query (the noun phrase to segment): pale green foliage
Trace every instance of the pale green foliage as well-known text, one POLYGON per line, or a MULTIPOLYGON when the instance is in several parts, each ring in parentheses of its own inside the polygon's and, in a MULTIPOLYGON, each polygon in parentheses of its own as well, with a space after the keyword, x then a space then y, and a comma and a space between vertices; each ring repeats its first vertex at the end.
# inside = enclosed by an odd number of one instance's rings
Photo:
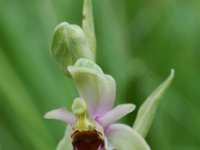
POLYGON ((148 132, 149 129, 151 125, 155 114, 159 103, 162 96, 167 89, 171 83, 174 77, 174 71, 172 68, 170 76, 151 94, 139 109, 136 119, 134 123, 133 128, 140 134, 145 137, 148 132))

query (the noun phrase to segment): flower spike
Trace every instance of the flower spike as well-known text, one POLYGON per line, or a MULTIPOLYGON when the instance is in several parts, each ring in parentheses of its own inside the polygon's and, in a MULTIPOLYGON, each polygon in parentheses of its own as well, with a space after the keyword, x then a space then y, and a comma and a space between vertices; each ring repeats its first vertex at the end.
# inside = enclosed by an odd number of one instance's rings
POLYGON ((115 99, 116 87, 114 78, 110 75, 105 74, 99 66, 95 63, 96 47, 96 42, 93 16, 92 9, 92 0, 84 0, 82 28, 76 25, 70 25, 68 22, 64 22, 57 26, 54 32, 51 47, 51 55, 55 58, 61 69, 65 74, 71 77, 74 81, 78 90, 80 97, 75 99, 72 105, 72 113, 68 112, 66 108, 59 108, 46 113, 45 118, 48 119, 55 119, 63 121, 68 124, 64 136, 57 146, 56 150, 151 150, 144 138, 148 131, 151 124, 159 102, 161 97, 172 81, 174 74, 174 70, 172 70, 170 75, 152 94, 139 109, 133 128, 123 124, 112 124, 116 121, 120 119, 135 109, 135 105, 131 104, 125 104, 119 105, 113 108, 114 101, 115 99))

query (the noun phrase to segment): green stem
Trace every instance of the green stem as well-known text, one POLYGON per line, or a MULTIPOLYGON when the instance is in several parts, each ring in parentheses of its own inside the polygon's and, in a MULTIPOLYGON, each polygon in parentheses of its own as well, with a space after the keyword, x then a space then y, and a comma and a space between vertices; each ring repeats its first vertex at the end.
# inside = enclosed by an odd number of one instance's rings
POLYGON ((92 0, 84 0, 83 11, 82 27, 84 32, 86 35, 89 42, 91 52, 93 56, 93 60, 95 60, 96 54, 96 39, 95 34, 94 21, 92 7, 92 0))

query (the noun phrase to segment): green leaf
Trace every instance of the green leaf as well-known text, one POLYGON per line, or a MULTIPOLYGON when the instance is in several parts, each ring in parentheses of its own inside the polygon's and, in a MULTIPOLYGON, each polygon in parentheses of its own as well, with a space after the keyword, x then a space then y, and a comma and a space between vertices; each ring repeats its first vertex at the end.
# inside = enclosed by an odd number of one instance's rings
POLYGON ((148 132, 149 129, 151 125, 155 114, 159 103, 162 96, 167 89, 171 83, 174 77, 174 69, 172 69, 169 77, 153 92, 146 100, 139 109, 136 119, 134 123, 133 128, 140 134, 145 137, 148 132))

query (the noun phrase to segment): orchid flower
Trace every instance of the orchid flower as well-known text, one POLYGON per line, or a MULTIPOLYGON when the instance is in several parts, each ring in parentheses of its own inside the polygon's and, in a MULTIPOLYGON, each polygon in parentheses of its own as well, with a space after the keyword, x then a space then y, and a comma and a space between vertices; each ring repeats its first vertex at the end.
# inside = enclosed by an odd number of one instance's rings
POLYGON ((75 99, 72 107, 73 113, 68 112, 65 108, 62 108, 51 111, 44 116, 49 119, 57 119, 66 122, 68 125, 65 136, 59 145, 57 149, 60 150, 70 150, 74 148, 74 150, 101 150, 108 149, 108 145, 118 146, 114 148, 120 149, 124 149, 125 145, 129 147, 134 147, 137 149, 149 149, 145 141, 141 136, 128 126, 120 124, 111 124, 125 115, 133 111, 135 107, 133 104, 123 104, 116 107, 112 109, 115 97, 115 82, 113 78, 109 75, 105 75, 102 71, 100 67, 93 62, 87 59, 81 59, 78 60, 74 66, 67 67, 73 79, 76 83, 80 96, 80 97, 75 99), (122 138, 123 143, 119 142, 122 138), (123 139, 126 138, 126 140, 123 139))
POLYGON ((99 66, 95 62, 95 53, 96 41, 94 32, 93 19, 91 5, 91 0, 84 0, 83 28, 76 25, 71 25, 65 22, 56 27, 53 37, 51 49, 52 56, 56 59, 61 69, 65 74, 73 79, 79 92, 79 97, 75 98, 72 104, 72 112, 69 111, 64 107, 53 110, 45 114, 45 118, 50 119, 56 119, 65 122, 67 125, 64 136, 57 146, 57 150, 151 150, 145 139, 144 139, 149 129, 161 97, 170 84, 174 76, 174 70, 172 70, 170 75, 147 99, 139 109, 136 119, 132 127, 124 124, 116 123, 116 121, 120 119, 135 109, 135 104, 122 104, 113 108, 115 98, 116 88, 115 81, 112 76, 105 74, 99 66))
POLYGON ((114 122, 131 112, 135 109, 135 105, 131 104, 122 104, 112 109, 114 103, 115 95, 115 80, 109 75, 104 74, 100 67, 92 61, 84 58, 80 58, 75 64, 74 66, 69 66, 68 69, 69 72, 76 84, 80 95, 80 97, 76 98, 73 103, 72 108, 73 113, 69 112, 66 108, 61 108, 48 112, 45 116, 45 118, 50 119, 55 119, 60 120, 68 124, 64 138, 62 139, 57 148, 57 150, 110 150, 115 150, 113 149, 122 150, 148 150, 150 149, 148 145, 139 131, 143 131, 143 128, 148 129, 146 126, 151 118, 155 106, 158 102, 159 98, 171 81, 173 77, 173 71, 167 80, 155 91, 141 108, 138 114, 140 119, 136 119, 136 130, 126 125, 122 124, 115 124, 114 122), (137 124, 141 124, 138 128, 137 124))

